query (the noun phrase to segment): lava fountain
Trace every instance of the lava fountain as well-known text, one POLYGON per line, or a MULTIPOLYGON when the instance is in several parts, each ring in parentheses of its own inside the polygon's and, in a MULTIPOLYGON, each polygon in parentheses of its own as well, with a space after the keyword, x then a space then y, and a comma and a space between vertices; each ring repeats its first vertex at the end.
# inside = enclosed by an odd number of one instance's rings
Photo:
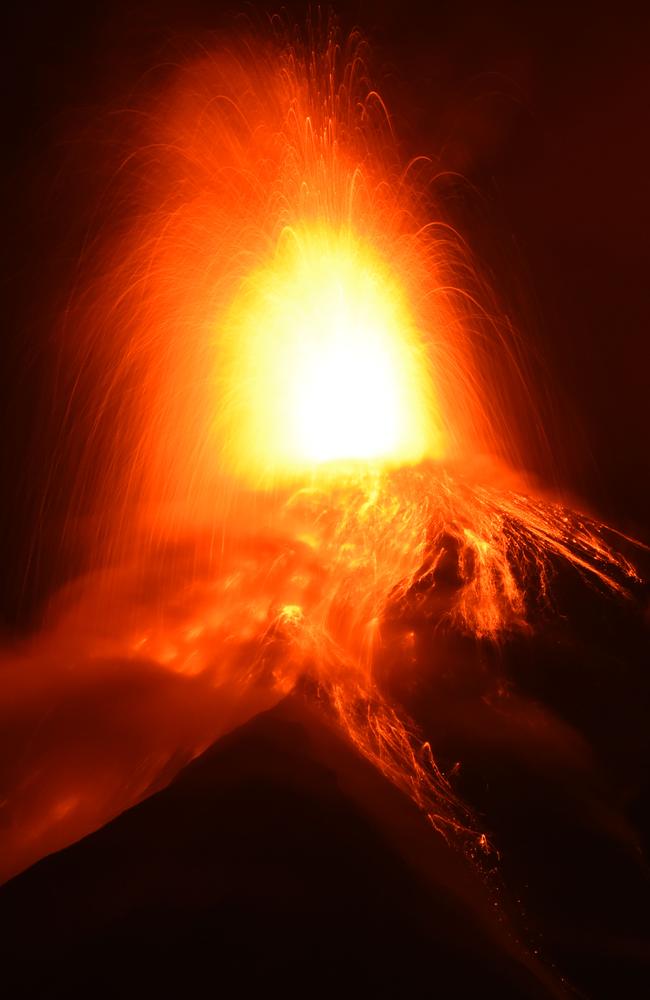
POLYGON ((112 220, 96 233, 62 329, 63 355, 75 386, 86 386, 82 428, 73 392, 61 446, 82 442, 83 457, 72 485, 66 533, 90 522, 88 574, 54 599, 41 634, 5 655, 2 717, 12 720, 14 753, 3 771, 6 875, 84 834, 164 783, 220 734, 301 684, 362 754, 418 803, 436 828, 477 848, 487 842, 405 712, 389 697, 376 670, 386 611, 417 586, 436 586, 436 568, 452 560, 454 581, 431 624, 497 643, 509 631, 530 629, 529 604, 550 599, 553 560, 563 560, 594 584, 622 595, 637 573, 603 526, 538 495, 513 471, 533 442, 516 434, 522 407, 534 409, 521 342, 495 314, 459 235, 441 219, 423 181, 424 161, 402 163, 387 108, 369 80, 367 46, 358 33, 344 39, 332 23, 301 33, 276 26, 267 40, 251 35, 175 66, 155 88, 117 116, 113 169, 100 214, 112 220))

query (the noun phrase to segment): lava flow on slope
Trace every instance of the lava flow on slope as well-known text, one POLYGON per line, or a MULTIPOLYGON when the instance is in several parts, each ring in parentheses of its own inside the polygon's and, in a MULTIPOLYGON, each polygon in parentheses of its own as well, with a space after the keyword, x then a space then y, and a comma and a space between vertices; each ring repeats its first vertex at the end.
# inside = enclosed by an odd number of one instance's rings
POLYGON ((187 59, 119 115, 111 147, 116 162, 101 211, 116 218, 96 234, 61 329, 64 364, 73 374, 59 448, 75 447, 80 455, 63 534, 86 527, 88 572, 53 598, 41 632, 3 654, 2 719, 10 752, 3 763, 3 873, 6 878, 90 832, 161 787, 220 736, 297 691, 361 756, 412 801, 436 832, 490 869, 496 858, 487 824, 458 791, 453 760, 440 764, 431 712, 411 695, 432 690, 418 677, 424 640, 429 663, 444 662, 449 636, 496 656, 507 644, 531 641, 554 615, 556 581, 569 575, 600 599, 633 604, 641 586, 632 540, 551 498, 518 470, 542 442, 533 440, 521 413, 537 406, 521 340, 496 314, 461 238, 443 219, 428 192, 425 161, 402 163, 389 112, 369 79, 367 43, 316 17, 304 32, 275 23, 267 38, 247 31, 229 44, 187 59))

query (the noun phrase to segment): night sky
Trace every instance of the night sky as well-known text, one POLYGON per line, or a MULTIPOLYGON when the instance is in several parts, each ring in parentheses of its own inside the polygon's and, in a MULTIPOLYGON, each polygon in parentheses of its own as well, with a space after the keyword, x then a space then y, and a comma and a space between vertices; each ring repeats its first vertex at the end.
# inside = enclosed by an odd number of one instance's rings
MULTIPOLYGON (((649 380, 647 250, 650 227, 650 134, 647 128, 650 92, 647 46, 650 24, 631 4, 610 8, 585 5, 444 2, 416 5, 382 2, 338 5, 343 25, 360 24, 372 41, 379 86, 393 111, 405 158, 422 152, 435 157, 441 171, 459 172, 465 180, 441 188, 447 214, 466 237, 504 309, 525 338, 547 402, 543 418, 553 446, 553 461, 538 469, 544 479, 627 532, 646 538, 650 479, 647 442, 649 380)), ((57 541, 74 454, 54 468, 48 507, 40 503, 58 433, 53 328, 69 295, 97 196, 97 178, 84 160, 82 137, 105 110, 123 104, 134 85, 164 59, 171 39, 189 47, 208 30, 229 31, 235 7, 203 2, 119 3, 101 8, 66 1, 16 6, 5 34, 6 111, 3 163, 9 224, 2 275, 5 307, 2 376, 3 427, 2 456, 5 573, 0 601, 0 620, 10 627, 29 620, 43 595, 76 569, 74 553, 61 554, 57 541)))
MULTIPOLYGON (((531 454, 530 471, 554 492, 647 543, 650 531, 648 234, 650 230, 650 17, 633 4, 612 6, 447 2, 420 4, 381 0, 336 5, 344 28, 359 25, 372 43, 375 80, 391 111, 405 161, 421 152, 435 159, 445 214, 466 238, 501 307, 527 344, 551 454, 531 454)), ((401 610, 423 637, 422 663, 436 668, 414 681, 398 672, 392 693, 422 728, 440 736, 445 766, 464 760, 458 790, 491 825, 505 847, 501 870, 513 893, 530 889, 531 919, 522 937, 534 945, 535 919, 552 941, 564 897, 570 902, 553 948, 542 956, 601 998, 636 996, 647 915, 647 887, 640 876, 650 833, 647 650, 641 586, 629 605, 598 594, 561 565, 554 581, 557 616, 494 650, 452 634, 439 645, 418 602, 401 610), (502 676, 512 688, 507 719, 495 694, 502 676), (612 946, 602 959, 598 940, 612 946)), ((239 7, 198 0, 93 5, 62 2, 15 5, 4 33, 5 140, 2 159, 8 226, 1 275, 5 314, 0 365, 2 519, 0 630, 8 639, 35 628, 48 596, 84 568, 84 539, 61 538, 81 451, 57 450, 72 372, 62 370, 55 329, 70 297, 105 179, 100 151, 108 112, 128 105, 130 93, 164 72, 170 51, 192 53, 197 41, 227 38, 239 7)), ((187 884, 215 866, 229 875, 228 850, 238 851, 244 889, 236 901, 238 946, 246 940, 247 895, 255 896, 247 849, 268 861, 264 836, 279 848, 279 871, 294 873, 281 840, 290 825, 308 877, 315 877, 334 914, 354 876, 376 893, 346 915, 341 941, 370 916, 366 945, 382 932, 381 906, 395 894, 396 976, 411 949, 410 931, 400 936, 400 906, 410 913, 414 862, 406 876, 387 849, 384 835, 391 823, 417 831, 404 857, 431 833, 420 813, 351 758, 350 748, 322 735, 298 695, 221 743, 159 798, 154 797, 84 842, 78 854, 63 853, 10 890, 22 900, 27 960, 33 903, 50 876, 61 925, 84 928, 87 880, 115 866, 115 885, 124 875, 122 848, 143 833, 129 864, 145 873, 134 889, 134 941, 144 933, 152 950, 165 928, 150 927, 146 909, 174 859, 179 831, 191 841, 176 869, 181 901, 187 884), (223 829, 218 797, 208 818, 227 846, 219 857, 206 834, 204 870, 193 865, 194 829, 175 800, 189 794, 187 809, 203 808, 214 788, 227 801, 232 828, 223 829), (354 773, 385 813, 368 834, 331 775, 354 773), (233 778, 233 761, 259 786, 263 810, 233 778), (151 813, 164 816, 160 853, 150 858, 151 813), (263 833, 242 843, 242 825, 255 832, 258 813, 264 817, 263 833), (292 816, 311 825, 313 839, 299 837, 292 816), (389 872, 389 896, 377 881, 376 872, 389 872)), ((303 913, 328 922, 318 899, 292 905, 266 941, 265 929, 274 916, 260 893, 253 906, 258 934, 277 956, 291 925, 306 949, 316 947, 303 913)), ((423 892, 412 933, 430 937, 430 897, 423 892)), ((102 899, 113 900, 112 875, 98 898, 93 933, 104 948, 102 899)), ((443 960, 459 934, 436 910, 443 960)), ((50 917, 45 913, 38 933, 49 948, 50 917)), ((180 904, 173 917, 183 929, 187 915, 180 904)), ((300 19, 305 5, 284 4, 300 19)))

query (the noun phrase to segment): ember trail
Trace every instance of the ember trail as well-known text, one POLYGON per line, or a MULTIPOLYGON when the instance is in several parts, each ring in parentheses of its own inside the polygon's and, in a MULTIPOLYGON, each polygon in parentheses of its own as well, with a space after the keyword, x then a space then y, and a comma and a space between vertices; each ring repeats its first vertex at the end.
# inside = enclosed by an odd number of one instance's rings
POLYGON ((69 310, 65 329, 67 361, 92 388, 93 410, 69 515, 74 526, 77 497, 93 495, 94 533, 88 554, 89 573, 54 608, 46 636, 11 657, 16 678, 28 660, 33 686, 13 691, 27 715, 37 686, 66 688, 64 663, 88 680, 109 663, 183 679, 200 709, 164 729, 145 713, 133 723, 139 739, 115 755, 117 737, 107 722, 106 759, 90 775, 80 746, 59 755, 47 735, 31 741, 10 779, 7 870, 15 870, 105 822, 240 720, 274 703, 305 679, 318 704, 366 758, 416 801, 437 828, 481 847, 486 841, 407 716, 387 695, 375 672, 386 612, 452 553, 456 583, 430 628, 442 625, 494 643, 509 631, 530 629, 529 604, 551 599, 553 560, 568 563, 594 585, 624 595, 636 569, 609 544, 602 524, 533 495, 513 469, 530 442, 516 439, 517 414, 494 400, 515 399, 526 376, 506 327, 478 305, 479 280, 459 236, 442 220, 416 165, 402 163, 384 104, 368 79, 366 43, 356 34, 343 39, 332 24, 321 30, 279 32, 272 40, 252 37, 179 66, 161 90, 129 111, 109 199, 138 209, 93 243, 100 263, 69 310))

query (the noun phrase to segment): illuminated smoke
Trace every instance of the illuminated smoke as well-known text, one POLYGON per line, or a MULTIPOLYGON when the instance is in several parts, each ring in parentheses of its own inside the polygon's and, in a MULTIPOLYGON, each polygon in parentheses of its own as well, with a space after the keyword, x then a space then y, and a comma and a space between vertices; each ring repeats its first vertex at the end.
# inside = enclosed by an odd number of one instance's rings
POLYGON ((85 457, 73 486, 68 531, 78 525, 79 498, 92 498, 91 572, 54 602, 44 632, 6 658, 2 718, 12 720, 15 752, 3 775, 7 874, 99 825, 161 784, 223 732, 303 684, 364 756, 416 801, 439 831, 459 833, 477 847, 486 841, 400 706, 391 702, 374 673, 385 612, 416 586, 436 586, 436 569, 452 556, 454 581, 430 627, 445 621, 464 634, 497 642, 505 633, 530 629, 529 603, 550 601, 553 559, 564 560, 595 585, 623 594, 635 568, 608 543, 604 526, 529 492, 524 480, 507 470, 531 444, 513 433, 524 376, 517 339, 479 301, 480 282, 461 243, 416 182, 417 164, 402 164, 385 105, 368 80, 366 45, 357 34, 343 40, 332 26, 263 40, 253 36, 180 65, 162 89, 125 113, 125 137, 109 194, 120 222, 96 240, 94 270, 65 317, 65 361, 93 391, 86 426, 70 433, 85 440, 85 457))

